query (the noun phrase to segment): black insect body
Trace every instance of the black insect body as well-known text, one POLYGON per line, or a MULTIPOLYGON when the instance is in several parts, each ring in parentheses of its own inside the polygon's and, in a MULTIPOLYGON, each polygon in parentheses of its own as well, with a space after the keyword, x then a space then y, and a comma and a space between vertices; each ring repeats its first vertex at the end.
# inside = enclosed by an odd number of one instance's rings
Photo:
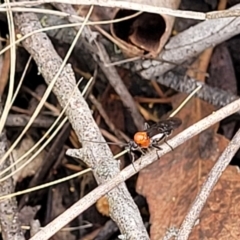
MULTIPOLYGON (((162 120, 150 126, 147 124, 145 124, 145 131, 139 132, 137 132, 134 136, 134 140, 131 140, 128 145, 129 145, 130 152, 132 156, 132 161, 134 161, 134 155, 133 151, 138 151, 144 154, 144 149, 147 149, 151 147, 158 148, 156 149, 161 150, 161 148, 157 145, 161 142, 166 142, 166 138, 171 134, 173 130, 179 127, 182 123, 181 119, 175 117, 164 120, 162 120)), ((172 149, 171 145, 169 147, 172 149)))
POLYGON ((147 134, 151 141, 151 146, 158 148, 160 147, 156 145, 163 141, 165 141, 167 137, 171 135, 173 130, 179 127, 182 123, 181 119, 177 118, 168 118, 170 119, 163 120, 151 126, 148 125, 147 131, 146 129, 147 134))

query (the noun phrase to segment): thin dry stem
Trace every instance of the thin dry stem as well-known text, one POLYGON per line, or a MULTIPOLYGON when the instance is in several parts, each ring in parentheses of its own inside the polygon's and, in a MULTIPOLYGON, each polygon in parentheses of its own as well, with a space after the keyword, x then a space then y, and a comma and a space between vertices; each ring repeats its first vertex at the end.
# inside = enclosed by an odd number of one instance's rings
MULTIPOLYGON (((11 102, 13 94, 14 86, 15 71, 16 61, 16 47, 15 45, 11 45, 10 52, 10 74, 8 91, 7 98, 5 103, 4 108, 1 115, 0 122, 0 133, 2 133, 7 117, 11 107, 11 102)), ((9 5, 9 0, 6 1, 6 2, 8 25, 9 30, 10 42, 11 43, 15 42, 15 36, 13 19, 13 15, 11 9, 11 8, 9 5)))
MULTIPOLYGON (((1 68, 0 85, 0 95, 2 95, 6 86, 8 82, 9 71, 10 67, 10 51, 5 51, 7 52, 3 55, 5 56, 1 56, 1 68)), ((6 42, 9 44, 9 41, 6 42)), ((2 43, 1 46, 2 48, 2 43)))

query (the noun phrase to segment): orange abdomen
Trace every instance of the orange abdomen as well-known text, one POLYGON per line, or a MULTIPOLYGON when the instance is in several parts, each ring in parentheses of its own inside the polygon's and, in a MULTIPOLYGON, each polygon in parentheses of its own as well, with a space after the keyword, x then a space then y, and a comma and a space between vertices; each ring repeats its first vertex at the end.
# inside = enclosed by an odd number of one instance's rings
POLYGON ((150 144, 150 139, 147 134, 146 132, 137 132, 134 136, 134 141, 142 148, 148 148, 150 144))

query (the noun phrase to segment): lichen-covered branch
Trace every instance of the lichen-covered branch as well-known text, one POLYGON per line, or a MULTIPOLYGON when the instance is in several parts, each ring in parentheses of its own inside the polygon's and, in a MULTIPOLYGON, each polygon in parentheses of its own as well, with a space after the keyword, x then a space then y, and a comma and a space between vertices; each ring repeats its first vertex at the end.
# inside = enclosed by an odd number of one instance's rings
MULTIPOLYGON (((1 200, 0 203, 0 221, 2 237, 5 240, 23 240, 25 239, 21 230, 21 224, 18 219, 18 215, 17 202, 15 198, 11 198, 9 199, 1 200)), ((8 195, 9 194, 14 192, 15 190, 14 182, 12 177, 11 177, 6 180, 1 182, 0 185, 0 196, 8 195)), ((0 134, 0 160, 6 152, 8 148, 8 144, 6 134, 4 130, 0 134)), ((0 166, 0 171, 2 171, 10 166, 11 164, 10 158, 8 157, 0 166)), ((1 96, 0 99, 0 116, 2 112, 1 109, 2 109, 1 102, 1 96)))
POLYGON ((158 78, 157 80, 159 83, 172 88, 173 89, 179 92, 183 92, 189 94, 193 92, 199 85, 202 85, 202 87, 196 94, 195 92, 195 96, 217 107, 222 107, 239 98, 239 97, 235 95, 230 92, 216 88, 214 88, 208 85, 187 76, 183 76, 178 75, 171 71, 158 78))
MULTIPOLYGON (((68 118, 80 141, 84 139, 101 142, 105 142, 100 133, 99 129, 94 120, 87 104, 81 94, 75 88, 76 82, 73 71, 70 65, 66 65, 57 80, 53 90, 63 108, 69 102, 66 112, 68 118)), ((128 239, 149 239, 141 218, 140 214, 124 183, 123 183, 108 193, 108 200, 109 200, 111 216, 118 225, 122 234, 126 235, 128 239)), ((62 60, 56 52, 51 42, 45 33, 40 33, 32 35, 22 43, 25 48, 33 57, 46 82, 50 84, 60 67, 62 60)), ((118 162, 114 160, 110 150, 107 144, 101 144, 89 141, 83 141, 83 148, 86 154, 84 161, 92 168, 97 181, 100 184, 109 180, 119 172, 118 162)), ((41 28, 39 21, 35 14, 27 13, 15 14, 14 19, 20 33, 24 35, 41 28)), ((62 227, 67 224, 66 220, 70 221, 79 214, 75 211, 62 222, 59 222, 55 230, 46 228, 41 231, 52 235, 62 227)))

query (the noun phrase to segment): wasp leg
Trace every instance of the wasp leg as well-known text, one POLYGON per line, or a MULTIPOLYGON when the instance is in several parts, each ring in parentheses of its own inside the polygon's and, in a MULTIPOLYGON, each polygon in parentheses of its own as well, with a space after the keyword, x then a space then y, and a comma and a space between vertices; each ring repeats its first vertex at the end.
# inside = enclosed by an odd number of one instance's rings
POLYGON ((145 155, 145 152, 139 147, 138 151, 143 155, 145 155))
POLYGON ((129 155, 131 160, 132 165, 133 165, 134 170, 135 168, 136 173, 137 171, 134 164, 135 158, 134 152, 130 149, 129 151, 129 155))
MULTIPOLYGON (((139 150, 142 154, 143 156, 147 153, 142 150, 144 149, 139 148, 139 150)), ((140 160, 139 165, 141 165, 141 161, 140 160)))
POLYGON ((162 150, 162 148, 156 144, 152 144, 152 147, 159 149, 157 150, 162 150))
POLYGON ((155 144, 152 144, 152 148, 153 147, 157 149, 156 152, 158 158, 160 158, 158 154, 158 150, 159 151, 163 149, 159 146, 155 144))
POLYGON ((165 143, 170 147, 171 151, 175 151, 174 150, 171 145, 168 144, 166 140, 167 139, 164 139, 164 143, 165 143))
POLYGON ((134 162, 135 161, 134 152, 137 151, 139 152, 143 155, 145 155, 145 153, 142 149, 137 143, 132 140, 130 140, 128 144, 129 148, 129 152, 131 155, 132 163, 135 169, 134 162))

